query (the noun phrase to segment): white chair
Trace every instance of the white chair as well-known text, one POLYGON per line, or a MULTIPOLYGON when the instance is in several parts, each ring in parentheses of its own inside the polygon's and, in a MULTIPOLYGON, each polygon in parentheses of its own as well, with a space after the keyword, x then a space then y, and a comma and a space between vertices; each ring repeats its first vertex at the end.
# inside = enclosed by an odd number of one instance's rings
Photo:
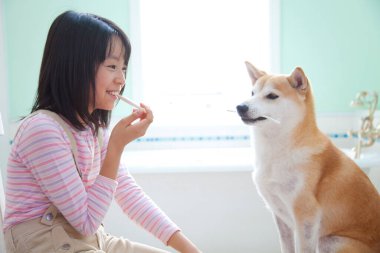
POLYGON ((2 229, 3 225, 3 221, 5 205, 5 199, 4 188, 3 186, 1 168, 0 169, 0 212, 1 210, 0 215, 0 252, 5 252, 5 248, 4 237, 2 229))
MULTIPOLYGON (((2 181, 2 168, 0 168, 0 212, 1 210, 0 214, 1 222, 2 222, 4 215, 5 204, 5 200, 4 187, 2 181)), ((1 113, 0 114, 0 136, 3 136, 4 134, 4 130, 2 122, 1 113)), ((1 223, 0 225, 2 225, 1 223)))
MULTIPOLYGON (((2 223, 4 215, 5 207, 5 197, 4 188, 5 188, 3 184, 2 177, 2 170, 0 167, 0 212, 0 227, 1 228, 2 228, 2 223)), ((0 233, 1 231, 1 229, 0 229, 0 233)))
MULTIPOLYGON (((0 252, 5 252, 4 238, 2 233, 3 221, 5 206, 5 199, 4 188, 2 178, 2 168, 0 168, 0 252)), ((1 112, 0 115, 0 139, 3 134, 4 136, 3 123, 2 125, 1 112)))

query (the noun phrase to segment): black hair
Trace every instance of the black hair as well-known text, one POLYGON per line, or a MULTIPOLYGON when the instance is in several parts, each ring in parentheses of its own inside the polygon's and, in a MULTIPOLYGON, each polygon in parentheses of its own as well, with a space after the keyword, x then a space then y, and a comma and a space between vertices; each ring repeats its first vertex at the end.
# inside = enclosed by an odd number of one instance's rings
MULTIPOLYGON (((32 108, 32 112, 41 109, 46 109, 59 114, 65 118, 78 130, 84 130, 87 124, 97 132, 100 127, 108 127, 110 122, 111 114, 109 110, 96 109, 90 114, 89 107, 90 100, 95 106, 95 78, 98 67, 106 58, 111 53, 112 47, 112 41, 115 36, 121 40, 123 47, 125 64, 127 67, 131 51, 131 46, 128 38, 124 32, 113 22, 105 18, 93 14, 83 13, 79 13, 72 11, 66 11, 58 16, 54 21, 49 29, 42 60, 37 93, 34 104, 32 108)), ((121 93, 125 90, 123 86, 121 93)))

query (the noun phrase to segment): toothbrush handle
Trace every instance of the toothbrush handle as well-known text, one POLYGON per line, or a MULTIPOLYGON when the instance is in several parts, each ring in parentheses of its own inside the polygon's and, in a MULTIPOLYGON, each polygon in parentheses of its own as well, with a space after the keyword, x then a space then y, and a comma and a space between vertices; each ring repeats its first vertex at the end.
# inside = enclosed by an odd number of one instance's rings
POLYGON ((138 104, 127 98, 119 95, 118 98, 123 101, 132 106, 138 109, 142 109, 138 104))

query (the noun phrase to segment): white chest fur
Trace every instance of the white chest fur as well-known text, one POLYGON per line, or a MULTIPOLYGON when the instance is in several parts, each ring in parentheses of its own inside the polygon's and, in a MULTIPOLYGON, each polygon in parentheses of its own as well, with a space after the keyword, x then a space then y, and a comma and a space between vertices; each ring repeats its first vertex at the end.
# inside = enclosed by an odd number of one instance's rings
POLYGON ((303 189, 305 180, 301 168, 309 159, 311 150, 306 149, 292 150, 290 153, 286 147, 279 148, 271 146, 267 150, 265 146, 257 147, 256 145, 256 155, 255 166, 253 174, 253 179, 260 194, 265 201, 267 205, 274 214, 279 217, 290 226, 294 223, 293 210, 294 202, 298 194, 303 189))

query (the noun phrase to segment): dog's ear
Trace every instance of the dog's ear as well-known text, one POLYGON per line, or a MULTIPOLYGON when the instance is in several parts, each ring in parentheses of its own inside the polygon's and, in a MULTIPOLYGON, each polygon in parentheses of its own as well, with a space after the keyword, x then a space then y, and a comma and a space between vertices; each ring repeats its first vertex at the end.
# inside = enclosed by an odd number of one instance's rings
POLYGON ((266 73, 260 70, 259 70, 250 63, 251 62, 246 61, 245 63, 250 77, 252 81, 252 84, 256 84, 254 83, 262 76, 266 74, 266 73))
POLYGON ((306 76, 304 72, 301 67, 296 67, 289 77, 288 76, 288 80, 291 86, 296 89, 302 94, 306 94, 307 91, 309 86, 307 77, 306 76))

